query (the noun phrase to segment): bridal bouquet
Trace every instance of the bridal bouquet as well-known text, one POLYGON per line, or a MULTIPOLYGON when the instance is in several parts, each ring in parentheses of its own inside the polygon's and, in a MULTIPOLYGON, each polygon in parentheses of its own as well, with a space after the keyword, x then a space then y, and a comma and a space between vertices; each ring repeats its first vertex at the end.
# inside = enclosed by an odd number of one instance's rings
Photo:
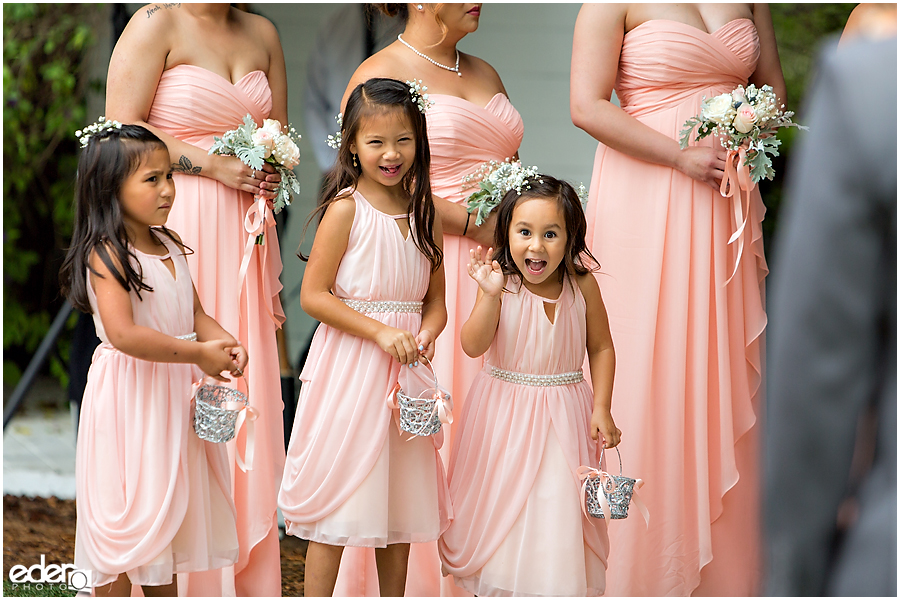
POLYGON ((282 125, 278 120, 266 119, 261 127, 257 126, 251 115, 247 114, 244 118, 242 125, 235 129, 225 132, 221 138, 215 137, 208 154, 237 156, 243 163, 255 170, 262 170, 264 162, 271 164, 282 177, 274 201, 274 212, 278 212, 291 203, 291 197, 300 193, 299 183, 292 169, 299 164, 300 151, 295 140, 301 138, 291 126, 288 134, 282 133, 282 125))
POLYGON ((691 118, 686 121, 680 135, 680 145, 682 149, 686 148, 692 131, 697 127, 697 141, 714 133, 719 136, 722 146, 729 150, 729 160, 733 159, 732 153, 743 154, 743 165, 750 168, 749 176, 754 185, 764 178, 772 180, 774 173, 771 157, 779 155, 778 148, 781 143, 774 135, 779 127, 790 127, 807 128, 792 122, 793 111, 784 111, 784 105, 778 106, 776 96, 771 86, 765 84, 759 89, 751 83, 746 87, 740 86, 731 92, 703 100, 700 115, 691 118))

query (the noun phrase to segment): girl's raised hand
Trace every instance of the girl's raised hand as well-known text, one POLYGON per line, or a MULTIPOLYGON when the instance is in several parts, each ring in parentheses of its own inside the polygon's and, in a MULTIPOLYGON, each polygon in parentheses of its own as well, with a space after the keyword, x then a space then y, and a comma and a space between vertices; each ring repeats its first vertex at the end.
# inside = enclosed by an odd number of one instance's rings
POLYGON ((225 348, 231 357, 233 365, 230 371, 232 376, 239 377, 243 376, 243 372, 248 362, 248 354, 245 348, 238 343, 237 345, 225 348))
POLYGON ((617 428, 609 411, 598 407, 593 411, 590 423, 590 428, 591 438, 600 442, 605 442, 604 447, 609 448, 615 447, 619 444, 621 437, 621 431, 617 428), (602 441, 599 437, 602 436, 602 441))
POLYGON ((210 340, 212 341, 198 342, 200 349, 200 355, 196 363, 205 373, 214 379, 223 382, 228 382, 229 380, 220 374, 224 371, 231 371, 234 367, 232 356, 228 351, 228 342, 224 340, 210 340))
POLYGON ((418 346, 419 345, 413 335, 408 331, 388 326, 384 326, 376 336, 375 341, 381 349, 388 353, 396 359, 402 364, 410 364, 416 361, 419 355, 418 346))
POLYGON ((467 266, 467 270, 470 277, 476 281, 483 292, 490 296, 499 296, 506 283, 506 278, 502 272, 499 262, 495 260, 491 262, 489 258, 492 253, 493 248, 488 248, 488 251, 483 255, 481 245, 475 249, 470 251, 470 260, 467 266))

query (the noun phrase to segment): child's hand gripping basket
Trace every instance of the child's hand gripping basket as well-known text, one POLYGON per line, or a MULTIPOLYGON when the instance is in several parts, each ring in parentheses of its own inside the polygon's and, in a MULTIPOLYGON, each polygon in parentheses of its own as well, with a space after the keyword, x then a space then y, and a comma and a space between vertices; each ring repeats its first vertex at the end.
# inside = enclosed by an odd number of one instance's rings
POLYGON ((629 506, 633 502, 649 526, 649 514, 647 509, 638 494, 638 489, 644 484, 642 480, 623 476, 621 456, 617 447, 616 450, 619 461, 620 473, 617 477, 602 470, 603 462, 603 450, 601 447, 600 456, 600 469, 584 466, 579 467, 578 474, 583 481, 581 492, 582 498, 582 509, 585 514, 596 518, 615 519, 627 519, 629 506))
POLYGON ((237 465, 245 472, 252 469, 255 437, 254 424, 259 412, 250 406, 247 396, 238 390, 227 386, 217 384, 209 378, 205 378, 194 385, 194 406, 193 427, 198 437, 209 442, 222 443, 232 440, 245 422, 247 422, 246 463, 241 457, 239 452, 236 456, 237 465))
POLYGON ((440 387, 433 367, 428 359, 422 355, 418 360, 424 363, 430 374, 430 380, 425 380, 417 368, 401 368, 401 380, 396 391, 396 402, 391 404, 392 408, 399 408, 399 425, 401 430, 417 436, 431 436, 440 431, 443 423, 452 423, 452 401, 449 393, 440 387))

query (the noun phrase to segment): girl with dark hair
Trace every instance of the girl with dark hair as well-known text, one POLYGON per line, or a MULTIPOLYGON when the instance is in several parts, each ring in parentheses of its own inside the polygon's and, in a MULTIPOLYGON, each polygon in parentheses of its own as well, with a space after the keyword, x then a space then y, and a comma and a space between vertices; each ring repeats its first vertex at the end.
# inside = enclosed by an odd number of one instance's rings
POLYGON ((353 89, 344 113, 338 159, 328 179, 322 202, 313 215, 321 218, 308 261, 301 290, 302 309, 320 322, 301 376, 302 385, 278 501, 289 534, 310 540, 306 558, 305 591, 307 596, 332 595, 344 546, 374 547, 381 595, 404 595, 410 542, 436 541, 451 518, 446 480, 435 442, 422 436, 406 442, 394 425, 386 400, 392 395, 401 369, 417 364, 420 354, 432 359, 435 340, 446 324, 441 224, 432 202, 429 172, 430 155, 424 110, 428 100, 413 86, 390 79, 371 79, 353 89))
POLYGON ((144 595, 178 595, 173 575, 229 566, 238 559, 238 545, 227 455, 224 446, 203 441, 191 431, 190 404, 192 385, 203 373, 224 382, 223 371, 241 377, 248 359, 245 349, 203 310, 191 279, 181 238, 164 226, 176 195, 167 146, 144 127, 108 121, 85 130, 76 183, 75 230, 60 276, 63 293, 78 308, 92 314, 101 344, 95 351, 82 404, 76 459, 77 507, 75 565, 92 573, 92 584, 97 596, 129 596, 132 584, 144 586, 144 595))
POLYGON ((585 244, 586 222, 576 191, 567 183, 542 174, 528 180, 528 189, 507 192, 497 211, 496 251, 483 254, 480 246, 472 251, 467 273, 479 286, 475 305, 459 336, 464 350, 471 357, 485 356, 484 369, 477 374, 465 403, 448 473, 454 521, 438 543, 445 573, 453 574, 456 584, 479 596, 582 596, 603 594, 609 546, 605 521, 582 515, 578 469, 582 464, 597 467, 598 443, 607 448, 617 446, 621 437, 610 412, 615 356, 600 290, 592 272, 598 268, 585 244), (592 384, 581 373, 586 352, 592 384))

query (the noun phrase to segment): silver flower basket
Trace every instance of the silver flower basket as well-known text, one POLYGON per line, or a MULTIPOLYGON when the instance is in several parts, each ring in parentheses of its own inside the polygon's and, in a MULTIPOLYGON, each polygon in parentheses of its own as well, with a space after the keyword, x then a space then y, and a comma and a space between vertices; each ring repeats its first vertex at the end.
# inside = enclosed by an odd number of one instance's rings
MULTIPOLYGON (((596 518, 605 518, 603 503, 607 504, 611 519, 625 519, 628 515, 628 509, 631 502, 636 480, 622 475, 622 468, 621 455, 616 447, 617 456, 619 460, 620 472, 618 476, 610 475, 602 470, 583 467, 584 471, 584 483, 582 489, 586 508, 589 515, 596 518)), ((601 465, 603 453, 601 448, 601 465)))
POLYGON ((194 396, 195 406, 193 423, 195 432, 200 438, 210 442, 219 443, 227 442, 234 438, 236 431, 236 422, 241 411, 249 402, 247 396, 234 388, 214 384, 207 381, 198 387, 194 396))
POLYGON ((423 355, 419 360, 429 367, 434 381, 434 386, 425 390, 415 397, 407 395, 401 388, 396 394, 400 415, 400 429, 417 436, 431 436, 440 431, 443 422, 449 422, 447 415, 450 399, 450 395, 439 386, 436 374, 432 365, 423 355))

